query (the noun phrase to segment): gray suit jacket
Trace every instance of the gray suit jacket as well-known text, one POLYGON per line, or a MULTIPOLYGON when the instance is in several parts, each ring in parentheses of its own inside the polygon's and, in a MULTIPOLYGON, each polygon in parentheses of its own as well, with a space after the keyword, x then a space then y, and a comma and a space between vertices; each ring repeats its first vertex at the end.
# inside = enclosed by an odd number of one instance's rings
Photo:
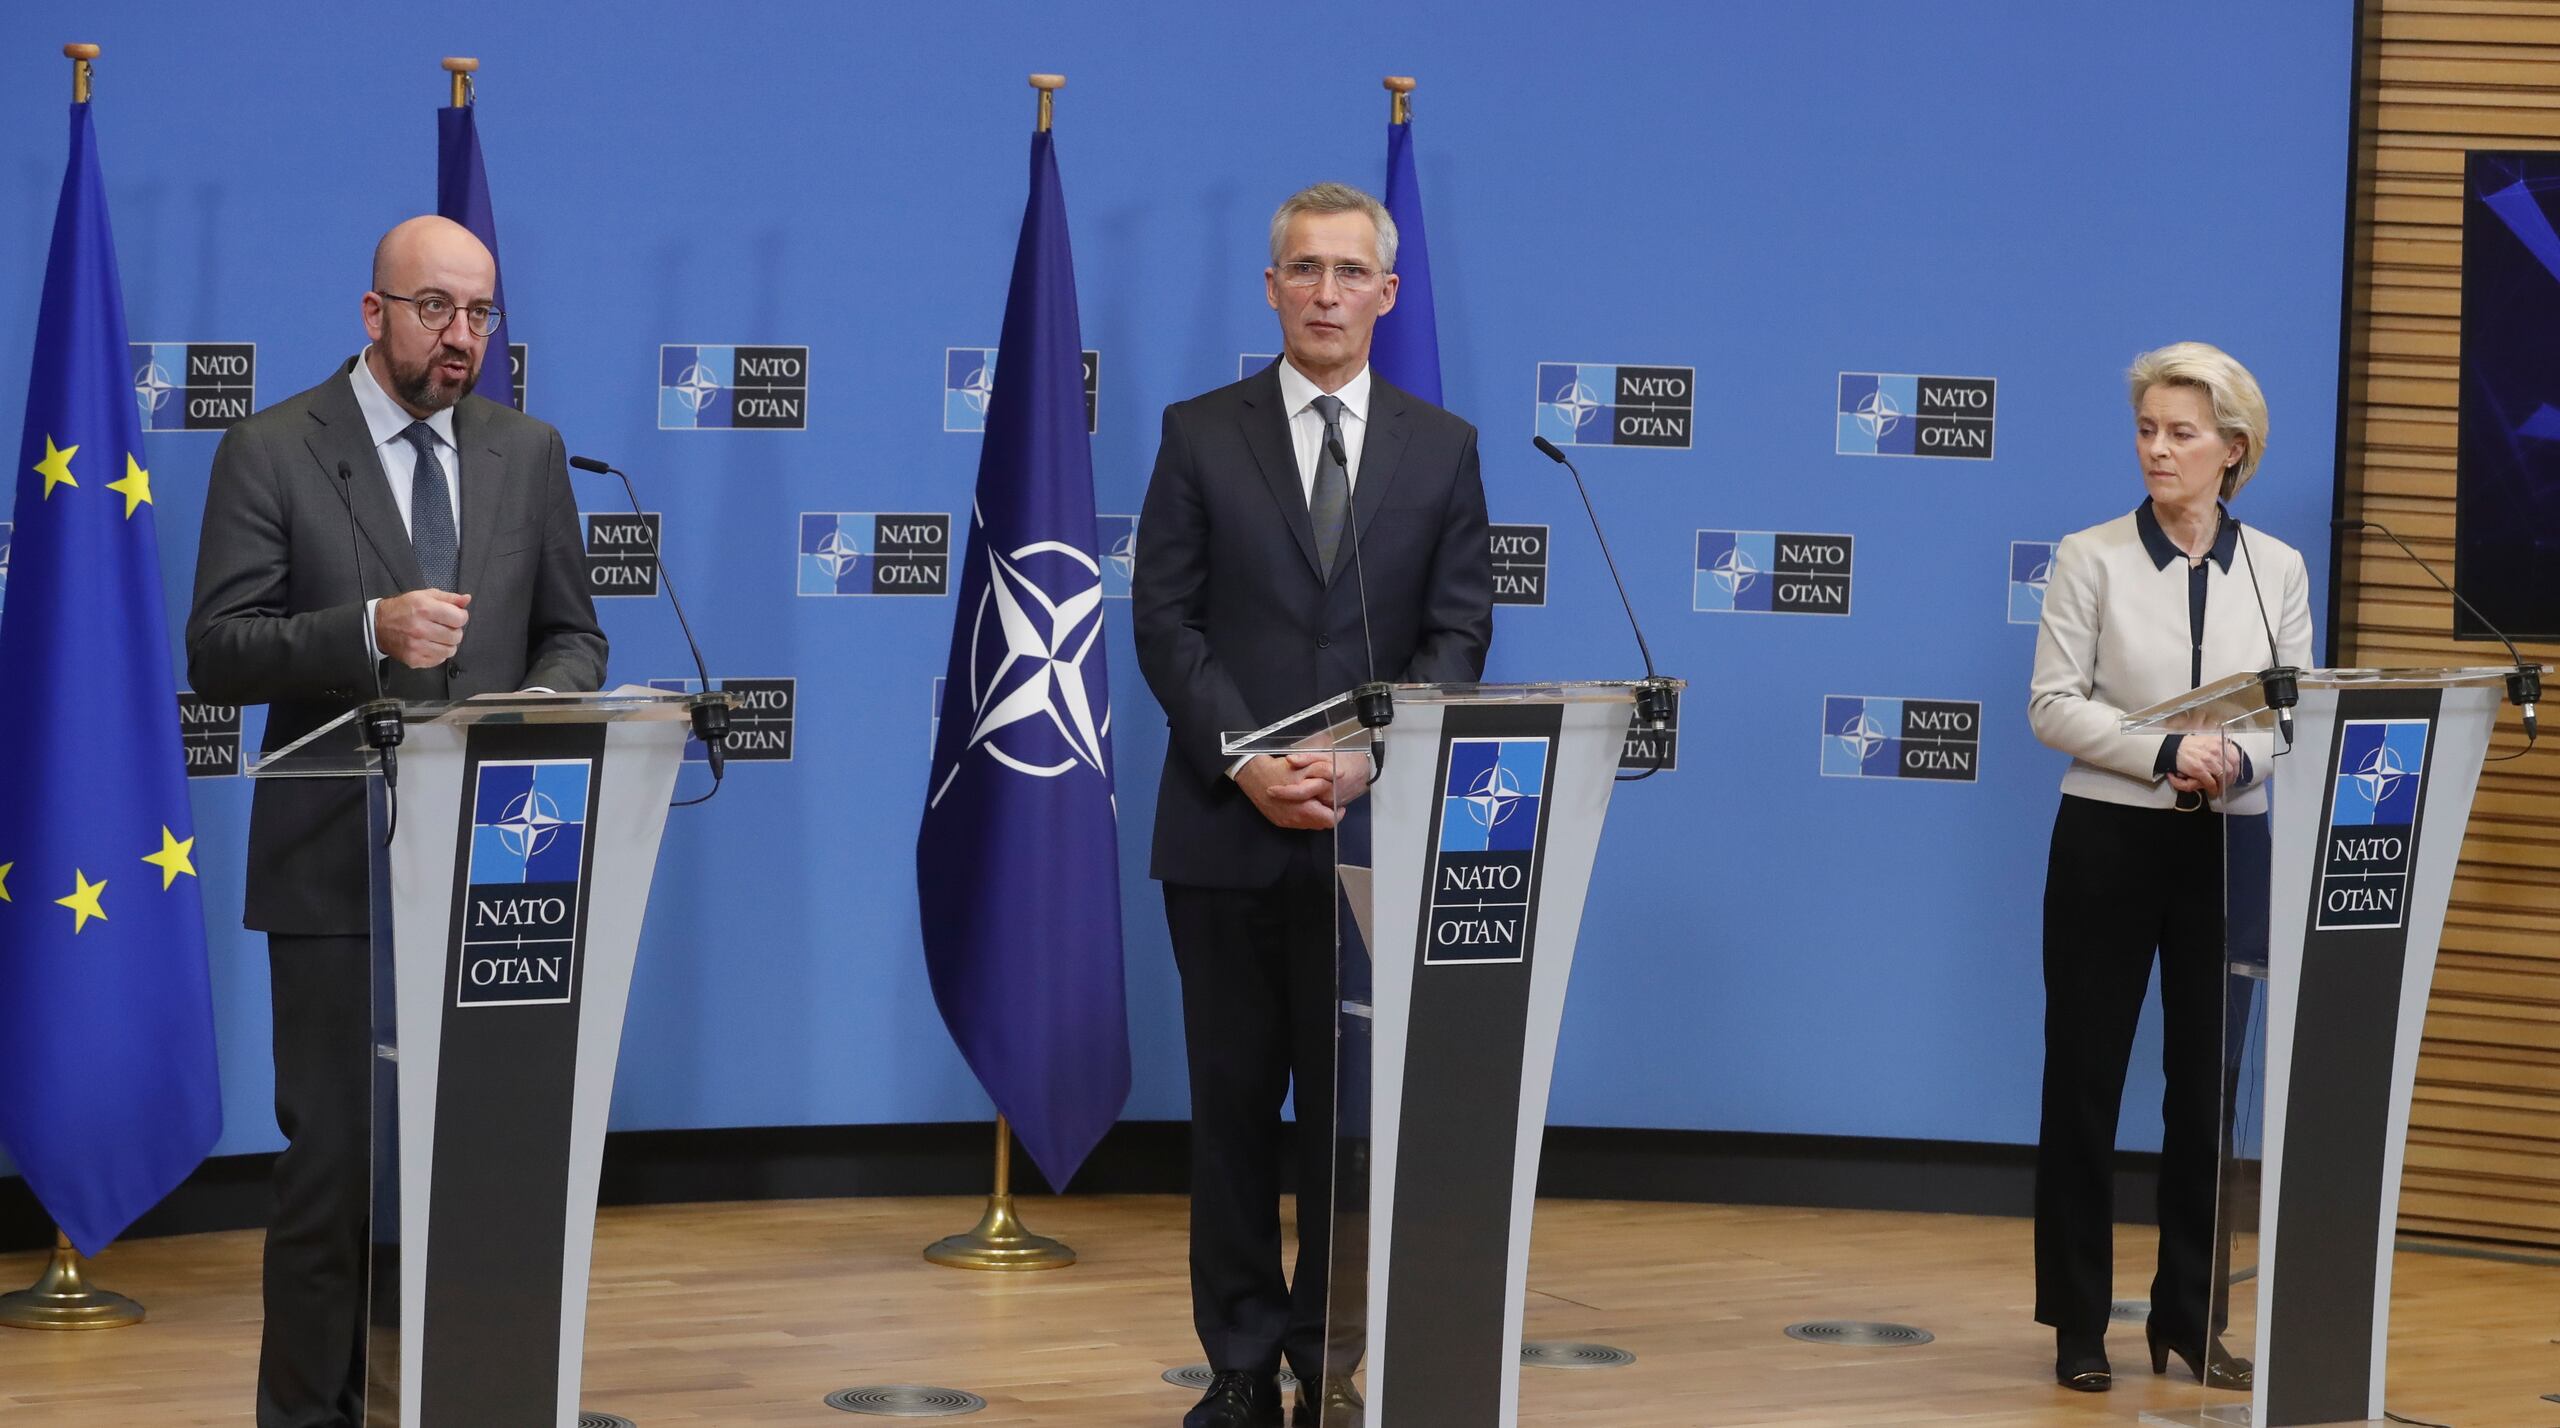
MULTIPOLYGON (((230 428, 214 455, 186 641, 191 687, 208 700, 269 706, 263 748, 279 748, 374 695, 364 627, 364 602, 422 586, 415 555, 347 377, 353 362, 318 387, 278 402, 230 428), (351 473, 343 492, 336 472, 343 463, 351 473)), ((403 699, 447 699, 539 685, 566 692, 597 689, 605 676, 606 646, 590 598, 584 550, 561 437, 553 427, 474 395, 454 409, 462 508, 458 584, 473 600, 463 640, 453 660, 428 671, 382 663, 386 692, 403 699)), ((244 922, 250 929, 297 934, 362 935, 369 927, 362 785, 355 779, 262 780, 253 798, 244 922)))

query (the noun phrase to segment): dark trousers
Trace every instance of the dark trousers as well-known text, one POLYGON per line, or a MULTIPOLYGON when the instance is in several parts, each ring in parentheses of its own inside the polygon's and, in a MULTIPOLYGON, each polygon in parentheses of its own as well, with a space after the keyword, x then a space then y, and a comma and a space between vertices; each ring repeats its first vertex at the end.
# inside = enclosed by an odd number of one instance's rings
POLYGON ((1334 1140, 1333 1069, 1337 1006, 1331 840, 1311 835, 1279 884, 1263 889, 1215 889, 1166 884, 1168 928, 1181 983, 1192 1108, 1190 1262, 1195 1326, 1214 1370, 1275 1372, 1283 1357, 1311 1384, 1321 1372, 1334 1140), (1294 1277, 1284 1279, 1280 1260, 1281 1108, 1295 1078, 1298 1255, 1294 1277))
POLYGON ((2156 950, 2163 1002, 2164 1130, 2158 1187, 2159 1254, 2151 1295, 2153 1321, 2172 1342, 2200 1347, 2205 1331, 2212 1260, 2225 998, 2223 820, 2219 814, 2132 807, 2065 795, 2053 831, 2044 901, 2045 1057, 2035 1199, 2036 1320, 2068 1333, 2102 1334, 2111 1304, 2114 1155, 2124 1081, 2156 950))
POLYGON ((276 1115, 287 1142, 274 1172, 275 1209, 265 1244, 263 1291, 265 1313, 256 1405, 257 1428, 352 1428, 361 1422, 370 1183, 371 1027, 370 943, 365 937, 269 935, 276 1115))

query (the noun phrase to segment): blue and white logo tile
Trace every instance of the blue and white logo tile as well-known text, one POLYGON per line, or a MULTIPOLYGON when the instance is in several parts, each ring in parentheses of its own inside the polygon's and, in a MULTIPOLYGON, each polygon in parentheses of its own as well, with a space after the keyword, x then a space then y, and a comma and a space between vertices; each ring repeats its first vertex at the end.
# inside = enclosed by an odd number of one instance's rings
POLYGON ((1128 599, 1130 595, 1136 560, 1138 515, 1101 513, 1096 516, 1098 546, 1102 553, 1100 577, 1102 594, 1106 599, 1128 599))
POLYGON ((1696 375, 1693 367, 1541 362, 1537 367, 1536 433, 1559 446, 1625 446, 1686 449, 1692 445, 1696 375))
POLYGON ((2050 579, 2058 543, 2044 541, 2012 541, 2009 550, 2007 585, 2007 619, 2009 623, 2033 625, 2041 622, 2045 592, 2050 579))
POLYGON ((1851 608, 1855 538, 1844 534, 1754 531, 1698 530, 1696 537, 1693 578, 1693 610, 1701 612, 1848 616, 1851 608))
POLYGON ((1997 380, 1988 378, 1843 371, 1838 374, 1834 453, 1844 455, 1990 459, 1994 451, 1997 380))
POLYGON ((1821 774, 1825 777, 1977 782, 1981 723, 1979 702, 1837 695, 1825 697, 1821 725, 1821 774))
MULTIPOLYGON (((991 347, 946 347, 943 381, 943 430, 956 433, 982 433, 994 389, 999 350, 991 347)), ((1089 349, 1082 351, 1082 378, 1089 435, 1098 430, 1098 399, 1101 361, 1099 351, 1089 349)))
POLYGON ((2349 719, 2339 725, 2337 761, 2333 771, 2329 825, 2323 836, 2316 930, 2401 928, 2404 924, 2414 862, 2430 725, 2425 719, 2349 719))
POLYGON ((939 596, 947 593, 950 546, 950 516, 943 513, 808 512, 798 515, 796 592, 802 596, 939 596))
POLYGON ((255 343, 135 343, 127 344, 143 430, 154 432, 224 430, 255 410, 256 348, 255 343))
POLYGON ((586 821, 593 763, 585 760, 483 760, 476 768, 455 1003, 462 1007, 559 1003, 573 999, 575 984, 574 952, 585 881, 586 821))
POLYGON ((809 350, 807 346, 662 345, 659 376, 659 428, 665 430, 757 429, 768 430, 805 430, 807 425, 809 350))

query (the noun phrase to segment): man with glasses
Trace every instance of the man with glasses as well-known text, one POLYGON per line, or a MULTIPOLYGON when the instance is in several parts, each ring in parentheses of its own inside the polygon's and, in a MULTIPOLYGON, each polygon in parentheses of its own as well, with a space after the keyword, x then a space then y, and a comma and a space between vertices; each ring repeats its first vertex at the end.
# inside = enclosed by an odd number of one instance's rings
POLYGON ((1152 875, 1161 881, 1182 994, 1192 1108, 1190 1265, 1194 1319, 1215 1376, 1184 1428, 1273 1428, 1282 1421, 1276 1374, 1284 1357, 1298 1374, 1297 1424, 1314 1428, 1327 1390, 1321 1383, 1330 1221, 1336 992, 1332 826, 1367 786, 1367 763, 1318 755, 1223 757, 1221 734, 1261 727, 1371 678, 1429 683, 1480 679, 1491 634, 1491 567, 1475 430, 1464 420, 1378 380, 1367 365, 1375 322, 1395 304, 1396 225, 1374 197, 1335 183, 1294 194, 1272 218, 1265 298, 1281 319, 1283 358, 1246 380, 1170 407, 1140 521, 1131 597, 1140 665, 1171 726, 1154 831, 1152 875), (1281 1109, 1295 1082, 1298 1252, 1294 1283, 1281 1273, 1281 1109))
MULTIPOLYGON (((607 651, 591 602, 576 508, 557 430, 471 393, 498 319, 494 257, 461 225, 431 215, 403 222, 380 241, 360 313, 370 345, 329 380, 230 427, 212 462, 187 639, 190 679, 199 696, 227 703, 269 705, 263 748, 280 748, 382 689, 396 699, 457 699, 489 691, 598 689, 607 651)), ((275 1168, 276 1208, 265 1245, 265 1320, 256 1410, 258 1428, 354 1428, 362 1422, 371 1089, 368 849, 361 780, 280 778, 257 784, 251 818, 244 925, 269 934, 277 1117, 288 1143, 275 1168)))

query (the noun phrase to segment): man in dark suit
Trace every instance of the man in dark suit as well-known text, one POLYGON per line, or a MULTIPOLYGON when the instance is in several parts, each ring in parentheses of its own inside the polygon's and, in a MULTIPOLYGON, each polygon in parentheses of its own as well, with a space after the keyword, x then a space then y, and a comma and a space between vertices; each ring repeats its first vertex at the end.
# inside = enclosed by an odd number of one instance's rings
MULTIPOLYGON (((494 326, 495 259, 466 229, 439 217, 404 222, 381 241, 361 310, 370 346, 329 381, 258 412, 227 431, 212 465, 187 642, 191 682, 204 698, 269 707, 263 747, 277 749, 374 695, 376 672, 393 698, 442 699, 529 688, 592 691, 603 681, 607 644, 596 622, 562 439, 554 428, 471 394, 494 326)), ((352 1428, 361 1421, 371 1106, 369 907, 363 787, 352 779, 263 780, 253 797, 244 924, 270 936, 277 1120, 289 1142, 274 1172, 277 1204, 265 1248, 265 1320, 256 1411, 258 1428, 352 1428)))
POLYGON ((1394 306, 1396 229, 1380 203, 1355 189, 1324 183, 1292 196, 1274 217, 1265 296, 1281 318, 1285 356, 1254 377, 1167 408, 1160 451, 1141 514, 1132 592, 1139 662, 1171 725, 1154 832, 1152 875, 1164 883, 1168 924, 1182 987, 1192 1109, 1191 1275, 1195 1323, 1216 1376, 1184 1428, 1268 1428, 1281 1422, 1276 1373, 1284 1355, 1299 1375, 1298 1422, 1317 1422, 1329 1233, 1336 984, 1332 839, 1336 810, 1366 790, 1367 761, 1315 754, 1228 759, 1220 735, 1263 726, 1370 678, 1352 536, 1357 531, 1377 677, 1404 682, 1478 680, 1491 634, 1491 567, 1475 430, 1461 419, 1373 377, 1367 363, 1375 320, 1394 306), (1279 1264, 1280 1110, 1295 1078, 1299 1253, 1293 1284, 1279 1264))

